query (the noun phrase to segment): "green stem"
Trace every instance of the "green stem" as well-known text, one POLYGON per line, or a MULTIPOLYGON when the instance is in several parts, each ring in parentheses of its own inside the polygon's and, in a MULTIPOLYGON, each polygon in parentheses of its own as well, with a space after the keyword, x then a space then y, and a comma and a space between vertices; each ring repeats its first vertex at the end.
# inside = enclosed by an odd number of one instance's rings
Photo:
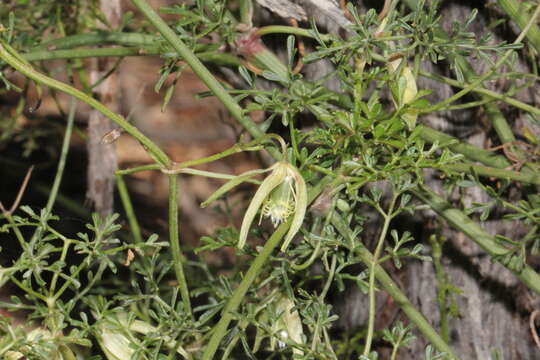
POLYGON ((384 222, 370 266, 369 275, 369 288, 368 292, 369 296, 369 303, 368 326, 366 338, 366 342, 363 355, 366 357, 369 355, 373 338, 375 321, 376 307, 375 274, 375 268, 378 264, 379 260, 393 214, 395 203, 397 197, 393 194, 388 211, 384 214, 382 214, 384 218, 384 222))
POLYGON ((57 197, 58 192, 64 172, 66 161, 72 135, 73 127, 76 111, 76 103, 75 98, 71 97, 70 106, 68 115, 67 122, 62 145, 60 157, 58 161, 57 169, 53 183, 52 187, 51 187, 47 203, 45 209, 47 215, 51 213, 53 207, 57 197))
MULTIPOLYGON (((56 289, 56 286, 60 272, 64 270, 63 268, 61 269, 57 269, 54 273, 49 289, 49 295, 54 297, 54 293, 56 289)), ((68 239, 63 239, 63 246, 59 262, 65 262, 71 241, 68 239)))
POLYGON ((213 333, 206 347, 202 356, 202 360, 208 360, 212 359, 223 337, 225 336, 228 326, 232 319, 233 313, 237 310, 250 287, 266 263, 274 249, 279 245, 283 237, 287 231, 291 221, 281 224, 269 239, 263 248, 252 263, 241 282, 227 303, 221 314, 221 318, 215 327, 212 329, 213 333))
POLYGON ((319 297, 321 302, 324 302, 324 300, 331 286, 334 279, 336 269, 336 265, 337 257, 335 253, 333 256, 332 254, 332 259, 329 271, 328 272, 327 278, 324 286, 319 297))
MULTIPOLYGON (((498 4, 518 26, 522 29, 527 26, 529 20, 524 10, 524 5, 515 0, 498 0, 497 2, 498 4)), ((527 33, 527 37, 538 53, 540 53, 540 28, 536 25, 532 25, 527 33)))
POLYGON ((131 200, 126 184, 122 176, 116 173, 116 182, 119 195, 123 205, 134 240, 134 244, 142 244, 144 241, 142 236, 141 231, 131 200))
MULTIPOLYGON (((289 26, 279 25, 271 25, 269 26, 262 27, 256 30, 255 34, 258 36, 263 36, 269 34, 288 34, 316 39, 317 38, 312 30, 289 26)), ((319 38, 324 41, 331 41, 333 38, 333 36, 328 34, 319 34, 319 38)))
POLYGON ((149 165, 144 165, 131 168, 124 169, 118 170, 114 173, 117 175, 123 175, 121 176, 133 174, 138 172, 154 170, 160 170, 162 167, 158 164, 147 164, 149 165))
POLYGON ((3 214, 6 219, 11 226, 16 237, 23 252, 26 248, 26 242, 24 237, 20 229, 19 228, 20 224, 19 226, 14 220, 12 214, 9 211, 3 212, 3 214))
POLYGON ((468 159, 472 161, 477 161, 489 166, 497 168, 505 168, 511 166, 511 164, 504 156, 496 155, 493 151, 486 150, 470 144, 462 142, 454 137, 428 127, 422 126, 420 133, 420 137, 424 140, 430 143, 438 142, 441 144, 451 143, 448 148, 457 153, 463 154, 468 159))
MULTIPOLYGON (((48 50, 36 51, 23 54, 24 59, 28 61, 54 60, 59 59, 79 59, 84 58, 107 57, 143 56, 152 56, 177 57, 176 53, 165 53, 157 47, 148 46, 144 48, 127 47, 121 48, 117 47, 113 48, 99 48, 68 50, 58 50, 50 51, 48 50)), ((223 53, 218 53, 214 51, 196 53, 202 61, 220 65, 237 66, 241 64, 240 60, 234 55, 223 53)))
POLYGON ((440 328, 441 336, 445 342, 449 341, 448 313, 447 302, 447 283, 442 265, 442 247, 444 239, 438 239, 436 235, 431 235, 429 239, 431 245, 433 262, 437 287, 437 301, 439 309, 440 323, 440 328))
MULTIPOLYGON (((383 268, 378 263, 374 269, 375 276, 378 282, 393 299, 395 302, 407 316, 433 345, 441 352, 447 353, 448 357, 454 360, 459 360, 459 358, 444 340, 440 336, 438 333, 415 307, 383 268)), ((351 242, 358 242, 353 237, 352 232, 349 227, 341 217, 333 215, 331 221, 332 224, 340 234, 351 242)), ((364 263, 368 266, 373 263, 373 256, 364 246, 358 246, 354 248, 364 263)))
POLYGON ((30 66, 19 60, 19 55, 11 49, 4 43, 0 43, 0 58, 24 75, 38 83, 45 85, 73 96, 89 105, 113 121, 145 146, 153 158, 163 166, 169 166, 169 157, 155 144, 134 126, 128 122, 121 116, 111 111, 101 103, 83 92, 57 80, 53 79, 42 74, 35 70, 30 66))
MULTIPOLYGON (((41 239, 44 230, 47 224, 47 220, 52 211, 58 195, 58 191, 63 177, 65 166, 71 140, 76 112, 76 102, 75 98, 71 97, 69 111, 61 149, 60 158, 59 158, 54 180, 48 195, 47 203, 45 207, 41 226, 37 227, 31 239, 31 242, 41 239)), ((53 277, 50 288, 51 293, 54 292, 59 274, 59 270, 57 270, 53 277)), ((71 74, 71 67, 68 67, 69 74, 71 74)), ((64 251, 67 251, 65 243, 64 245, 64 251)))
POLYGON ((100 32, 72 35, 42 43, 32 49, 32 51, 47 50, 69 49, 82 46, 89 46, 110 44, 127 46, 144 47, 150 45, 155 46, 160 39, 158 36, 138 33, 115 32, 99 31, 100 32))
MULTIPOLYGON (((231 180, 237 178, 237 175, 233 175, 217 173, 206 171, 196 169, 186 168, 182 168, 184 169, 179 169, 173 172, 176 173, 181 174, 185 174, 199 176, 203 176, 205 177, 218 179, 231 180)), ((261 182, 257 180, 253 179, 245 179, 245 182, 256 184, 260 184, 261 182)))
MULTIPOLYGON (((502 101, 508 104, 528 112, 535 115, 540 115, 540 109, 528 104, 522 102, 518 100, 485 88, 478 86, 472 90, 472 91, 486 96, 493 99, 502 101)), ((454 87, 461 88, 465 88, 470 84, 465 84, 457 80, 446 77, 439 75, 423 71, 419 71, 419 75, 427 78, 445 83, 454 87)))
MULTIPOLYGON (((422 201, 427 204, 453 227, 466 235, 483 249, 490 255, 494 257, 504 256, 508 253, 508 249, 500 245, 497 240, 461 211, 451 206, 446 200, 427 188, 424 188, 420 190, 410 191, 422 201)), ((521 281, 533 291, 540 295, 540 275, 529 266, 525 264, 521 272, 517 272, 509 268, 521 281)))
POLYGON ((253 6, 252 0, 240 0, 240 19, 241 23, 248 25, 250 27, 252 26, 253 6))
POLYGON ((263 149, 263 147, 257 144, 263 139, 271 136, 263 135, 257 140, 251 142, 247 144, 242 144, 236 143, 231 147, 219 153, 214 154, 206 157, 173 164, 170 169, 164 170, 168 173, 179 173, 186 168, 193 166, 204 164, 216 161, 225 157, 233 155, 241 152, 248 151, 258 151, 263 149))
POLYGON ((178 209, 178 202, 177 175, 168 175, 169 181, 169 237, 171 254, 174 264, 173 263, 180 292, 184 305, 184 309, 187 313, 192 314, 189 292, 186 281, 183 268, 183 263, 185 262, 185 258, 182 253, 179 241, 178 209))
MULTIPOLYGON (((179 168, 175 170, 164 170, 160 165, 156 164, 146 165, 137 167, 119 170, 116 171, 116 175, 122 176, 131 174, 143 171, 156 170, 160 170, 167 174, 184 174, 200 176, 219 179, 231 180, 236 178, 236 175, 232 175, 217 173, 201 170, 189 168, 179 168)), ((260 184, 260 181, 252 179, 247 179, 246 181, 256 184, 260 184)), ((180 162, 177 166, 182 164, 180 162)))
POLYGON ((69 287, 69 286, 73 284, 75 279, 77 279, 79 274, 83 269, 87 267, 87 266, 86 262, 81 262, 74 270, 70 269, 70 273, 68 278, 67 275, 63 276, 65 280, 60 288, 54 295, 47 303, 53 303, 57 301, 69 287))
POLYGON ((47 297, 35 291, 31 288, 26 286, 16 278, 15 277, 11 277, 11 281, 17 285, 20 289, 29 295, 33 296, 41 300, 45 303, 47 303, 47 297))
POLYGON ((66 59, 95 58, 93 57, 117 57, 132 56, 155 55, 160 55, 161 53, 158 48, 147 48, 143 49, 130 47, 131 48, 122 48, 116 47, 114 48, 94 48, 76 49, 56 50, 52 51, 48 50, 36 51, 24 54, 22 54, 25 59, 30 62, 35 61, 49 60, 66 59))
POLYGON ((393 347, 392 353, 390 359, 391 360, 396 360, 398 352, 402 345, 403 340, 406 335, 406 332, 401 332, 398 338, 393 347))
POLYGON ((481 165, 470 164, 464 163, 445 164, 445 168, 459 172, 471 173, 480 175, 481 176, 497 178, 501 179, 518 181, 522 182, 536 185, 540 185, 540 174, 536 172, 519 172, 508 170, 489 167, 481 165))
POLYGON ((316 245, 315 248, 311 254, 311 256, 303 263, 298 265, 293 262, 290 263, 291 268, 297 271, 301 271, 304 270, 312 264, 317 258, 318 257, 322 241, 316 241, 316 245))

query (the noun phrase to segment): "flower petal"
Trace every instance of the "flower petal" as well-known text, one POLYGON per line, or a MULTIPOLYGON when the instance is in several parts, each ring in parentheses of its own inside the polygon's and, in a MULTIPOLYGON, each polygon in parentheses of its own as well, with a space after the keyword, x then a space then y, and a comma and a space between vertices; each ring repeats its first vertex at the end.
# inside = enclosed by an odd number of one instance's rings
POLYGON ((302 225, 305 215, 308 201, 307 188, 304 180, 301 175, 296 168, 290 166, 289 170, 294 177, 295 187, 295 195, 296 193, 294 216, 290 227, 284 242, 281 248, 281 251, 285 251, 292 240, 302 225))
POLYGON ((282 163, 277 163, 269 169, 273 169, 272 173, 262 182, 254 196, 245 214, 241 227, 238 245, 239 248, 243 248, 246 241, 249 229, 257 212, 264 201, 272 191, 275 188, 282 182, 287 172, 283 167, 282 163))
POLYGON ((249 179, 250 177, 269 171, 269 169, 257 169, 245 172, 228 181, 218 189, 205 201, 199 206, 204 207, 208 206, 212 202, 216 200, 233 188, 243 182, 249 179))

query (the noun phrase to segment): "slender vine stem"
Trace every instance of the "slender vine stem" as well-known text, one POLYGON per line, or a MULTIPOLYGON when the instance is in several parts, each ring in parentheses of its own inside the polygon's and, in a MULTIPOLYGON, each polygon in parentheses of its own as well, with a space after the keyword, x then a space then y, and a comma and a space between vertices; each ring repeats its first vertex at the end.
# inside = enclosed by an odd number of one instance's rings
POLYGON ((373 255, 371 264, 369 266, 369 286, 368 293, 369 299, 368 326, 363 355, 367 357, 369 355, 373 338, 375 321, 376 307, 375 309, 376 301, 375 276, 375 268, 378 264, 389 227, 391 221, 393 217, 394 208, 397 197, 397 195, 393 194, 387 212, 380 211, 380 212, 384 219, 383 226, 380 233, 376 248, 373 255))
POLYGON ((92 58, 97 57, 118 57, 133 56, 156 55, 160 55, 162 52, 157 47, 152 49, 148 48, 143 49, 131 47, 117 47, 113 48, 99 48, 55 50, 47 50, 35 51, 23 54, 21 55, 29 62, 47 60, 68 59, 92 58))
POLYGON ((50 214, 55 203, 58 192, 64 172, 67 157, 71 140, 76 111, 76 102, 74 98, 71 98, 68 116, 60 155, 58 162, 56 174, 53 182, 45 209, 46 213, 50 214))
MULTIPOLYGON (((484 88, 485 87, 478 86, 471 90, 474 92, 485 95, 493 99, 502 101, 517 108, 527 111, 535 115, 540 115, 540 109, 503 94, 501 94, 495 91, 484 88)), ((465 88, 469 85, 461 82, 457 80, 446 77, 441 75, 430 73, 423 71, 419 71, 420 76, 441 82, 445 83, 454 87, 461 88, 465 88)))
POLYGON ((177 184, 178 178, 175 174, 168 175, 169 183, 169 236, 171 255, 174 263, 173 265, 184 306, 184 311, 192 315, 191 303, 188 288, 183 269, 183 263, 185 262, 185 258, 182 253, 179 241, 178 206, 178 191, 177 184))
POLYGON ((255 140, 249 143, 245 144, 236 143, 231 147, 225 150, 215 154, 206 157, 193 160, 186 161, 179 163, 175 163, 168 169, 164 169, 163 171, 169 174, 178 173, 182 172, 182 170, 189 167, 203 164, 216 161, 225 157, 233 155, 241 152, 248 151, 258 151, 264 148, 259 144, 271 138, 276 137, 280 138, 280 141, 282 145, 282 150, 284 149, 285 145, 282 139, 277 136, 264 135, 255 140))
MULTIPOLYGON (((76 59, 102 57, 115 57, 138 56, 161 56, 168 58, 177 57, 177 53, 164 53, 162 49, 149 46, 144 48, 126 47, 102 48, 97 48, 69 50, 45 50, 29 52, 21 55, 28 61, 56 60, 59 59, 76 59)), ((242 65, 239 59, 233 55, 222 53, 218 53, 216 51, 200 52, 196 54, 201 61, 219 65, 234 66, 242 65)))
POLYGON ((33 48, 31 51, 47 50, 70 49, 82 46, 89 46, 109 44, 128 46, 143 47, 150 45, 154 46, 160 39, 158 36, 139 33, 118 32, 99 31, 91 33, 72 35, 44 42, 33 48))
MULTIPOLYGON (((497 0, 498 4, 520 28, 526 27, 528 22, 527 15, 524 11, 524 5, 516 0, 497 0)), ((540 28, 535 24, 530 27, 530 29, 526 35, 528 39, 534 47, 536 51, 540 53, 540 28)))
POLYGON ((262 27, 256 30, 255 35, 262 36, 270 34, 289 34, 299 36, 306 37, 314 39, 319 38, 324 41, 332 41, 333 36, 329 34, 321 34, 317 37, 313 31, 313 30, 290 26, 278 25, 271 25, 262 27))
POLYGON ((536 185, 540 185, 540 173, 536 172, 520 172, 503 169, 488 167, 481 165, 462 163, 455 163, 453 164, 446 164, 445 167, 454 171, 468 173, 477 174, 481 176, 490 177, 508 180, 512 180, 536 185))
POLYGON ((396 360, 399 349, 404 336, 405 335, 401 334, 396 342, 396 343, 393 347, 391 355, 390 360, 396 360))
POLYGON ((437 285, 437 301, 439 309, 440 325, 440 330, 443 340, 447 342, 449 341, 449 328, 447 300, 448 289, 446 275, 444 271, 441 259, 442 259, 442 249, 444 241, 444 238, 439 239, 437 235, 433 234, 429 239, 431 247, 433 262, 433 266, 435 273, 435 277, 437 285))
POLYGON ((132 232, 135 244, 143 244, 143 239, 140 227, 133 207, 127 186, 123 178, 123 176, 116 173, 116 181, 118 192, 126 214, 130 228, 131 232, 132 232))

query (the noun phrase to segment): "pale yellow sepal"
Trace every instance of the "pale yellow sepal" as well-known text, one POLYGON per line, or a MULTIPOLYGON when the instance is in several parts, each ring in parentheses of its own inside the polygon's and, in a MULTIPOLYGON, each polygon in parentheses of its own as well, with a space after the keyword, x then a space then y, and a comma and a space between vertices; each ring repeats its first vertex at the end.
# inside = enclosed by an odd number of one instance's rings
MULTIPOLYGON (((272 221, 275 226, 287 220, 291 212, 294 214, 291 224, 282 246, 280 250, 285 251, 291 241, 299 230, 303 222, 307 206, 307 190, 305 182, 297 169, 286 161, 280 161, 272 166, 270 175, 262 182, 246 211, 241 227, 238 245, 239 248, 243 248, 247 239, 248 233, 252 223, 258 211, 263 205, 264 201, 268 201, 264 207, 263 215, 267 215, 272 217, 272 221), (293 200, 293 208, 289 211, 273 211, 272 206, 281 206, 281 204, 275 204, 271 202, 276 199, 270 199, 271 193, 284 183, 290 183, 293 200)), ((288 202, 289 200, 283 200, 288 202)))
MULTIPOLYGON (((418 92, 417 87, 416 80, 410 68, 406 63, 401 66, 401 73, 399 74, 398 81, 405 81, 405 87, 400 104, 396 103, 396 99, 394 99, 396 106, 400 107, 404 105, 408 104, 415 100, 416 96, 418 92)), ((418 115, 417 111, 413 109, 408 109, 402 116, 402 117, 407 125, 409 130, 411 130, 415 127, 418 115)), ((400 66, 402 61, 407 61, 404 59, 400 58, 393 61, 389 62, 388 67, 389 65, 390 72, 395 72, 400 66)))
MULTIPOLYGON (((127 313, 120 312, 111 315, 107 318, 101 319, 96 322, 96 335, 98 343, 103 351, 108 360, 127 360, 132 359, 136 348, 142 344, 137 337, 137 333, 144 335, 151 333, 158 333, 159 329, 141 320, 136 320, 128 321, 128 317, 127 313)), ((182 347, 177 344, 168 336, 162 336, 166 348, 175 348, 177 353, 181 355, 184 359, 191 360, 191 355, 182 347)))
MULTIPOLYGON (((294 300, 286 296, 282 296, 277 304, 277 310, 281 315, 278 321, 273 324, 273 331, 278 333, 279 337, 284 341, 278 341, 278 346, 282 347, 286 346, 285 341, 290 340, 297 344, 304 344, 304 336, 301 319, 299 314, 295 307, 294 300)), ((302 356, 304 352, 296 347, 292 350, 294 355, 302 356)), ((275 338, 272 338, 271 342, 271 346, 273 349, 275 338)))

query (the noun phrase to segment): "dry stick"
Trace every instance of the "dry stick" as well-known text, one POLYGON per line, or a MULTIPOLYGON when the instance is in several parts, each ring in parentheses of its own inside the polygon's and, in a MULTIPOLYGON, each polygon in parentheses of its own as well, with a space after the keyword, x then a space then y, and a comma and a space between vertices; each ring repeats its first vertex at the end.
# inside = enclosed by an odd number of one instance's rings
MULTIPOLYGON (((296 35, 296 39, 298 44, 298 59, 297 63, 292 71, 292 73, 297 74, 302 70, 304 64, 303 62, 303 58, 305 55, 305 48, 304 43, 301 37, 297 36, 296 35)), ((297 19, 291 18, 290 17, 289 21, 292 26, 296 28, 298 28, 299 27, 297 19)))
MULTIPOLYGON (((96 211, 102 218, 112 213, 114 196, 115 172, 118 168, 115 146, 111 142, 102 141, 103 136, 114 130, 112 121, 97 110, 92 108, 88 117, 88 137, 87 146, 88 154, 87 177, 87 195, 93 204, 96 211)), ((95 97, 102 102, 104 106, 116 112, 118 111, 118 75, 114 73, 115 63, 114 58, 98 58, 92 60, 90 66, 90 79, 95 97)), ((120 25, 121 9, 120 0, 100 0, 99 6, 106 20, 112 29, 116 29, 120 25)))
POLYGON ((537 347, 540 349, 540 339, 536 330, 535 322, 536 318, 539 313, 539 310, 534 310, 531 314, 529 320, 529 325, 531 332, 531 334, 537 347))
POLYGON ((391 4, 391 0, 385 0, 383 8, 379 14, 378 17, 379 21, 381 21, 385 18, 388 13, 390 9, 391 4))
POLYGON ((21 200, 29 181, 29 180, 34 168, 33 164, 27 171, 23 181, 20 187, 17 195, 10 209, 6 210, 4 206, 0 200, 0 209, 4 214, 8 214, 10 215, 14 213, 17 208, 21 200))

